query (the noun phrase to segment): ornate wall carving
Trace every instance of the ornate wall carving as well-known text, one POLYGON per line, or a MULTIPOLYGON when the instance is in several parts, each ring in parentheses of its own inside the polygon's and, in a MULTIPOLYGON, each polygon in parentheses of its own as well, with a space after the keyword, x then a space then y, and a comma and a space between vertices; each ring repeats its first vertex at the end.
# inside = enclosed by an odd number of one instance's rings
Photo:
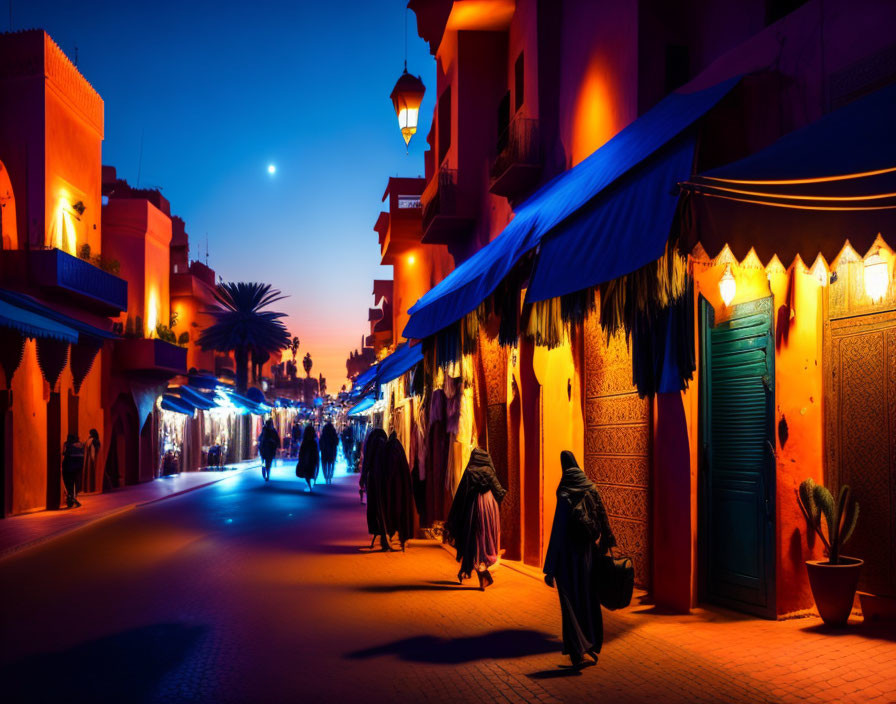
POLYGON ((826 482, 833 489, 848 483, 861 507, 856 532, 845 548, 845 553, 865 560, 859 588, 873 593, 896 596, 896 464, 896 390, 896 312, 887 312, 829 321, 825 324, 826 436, 826 482))
POLYGON ((585 324, 585 446, 584 471, 597 485, 606 506, 619 546, 619 553, 631 556, 635 565, 636 583, 649 588, 651 559, 650 534, 650 406, 647 400, 639 398, 632 384, 631 357, 624 337, 616 336, 608 340, 602 332, 596 315, 591 315, 585 324))

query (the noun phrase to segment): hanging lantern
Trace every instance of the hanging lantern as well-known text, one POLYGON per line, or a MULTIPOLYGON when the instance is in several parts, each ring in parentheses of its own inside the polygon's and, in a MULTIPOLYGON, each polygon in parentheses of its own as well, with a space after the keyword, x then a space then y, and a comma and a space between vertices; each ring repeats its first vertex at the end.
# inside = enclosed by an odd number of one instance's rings
POLYGON ((887 262, 881 255, 881 251, 879 247, 874 253, 865 259, 864 264, 864 285, 866 293, 871 299, 873 303, 877 303, 886 295, 889 285, 889 274, 887 262))
POLYGON ((725 271, 719 283, 720 293, 723 301, 726 306, 729 306, 735 297, 736 293, 736 281, 733 275, 730 264, 727 264, 725 271))
POLYGON ((402 135, 407 146, 417 129, 420 106, 425 92, 425 87, 421 79, 408 73, 406 67, 396 83, 390 96, 397 116, 402 135))

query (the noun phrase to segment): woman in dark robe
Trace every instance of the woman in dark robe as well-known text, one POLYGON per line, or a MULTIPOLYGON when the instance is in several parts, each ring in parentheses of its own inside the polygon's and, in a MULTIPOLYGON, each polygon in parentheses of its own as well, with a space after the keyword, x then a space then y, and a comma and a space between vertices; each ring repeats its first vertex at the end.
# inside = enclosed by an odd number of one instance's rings
POLYGON ((320 460, 320 455, 317 438, 313 426, 309 423, 305 427, 299 451, 299 456, 296 468, 296 476, 305 479, 308 486, 308 490, 312 492, 312 480, 316 481, 320 460))
POLYGON ((457 576, 460 583, 475 570, 482 590, 494 582, 488 568, 497 561, 499 554, 500 524, 499 504, 506 493, 498 479, 490 457, 486 451, 475 448, 456 491, 445 525, 443 540, 457 549, 457 560, 461 566, 457 576))
POLYGON ((600 557, 616 544, 602 500, 595 486, 578 466, 574 454, 565 450, 561 455, 562 477, 557 490, 557 504, 544 566, 545 582, 550 586, 556 585, 560 600, 562 624, 563 653, 569 656, 573 665, 579 667, 584 666, 586 653, 595 663, 602 647, 603 632, 600 600, 594 570, 600 557))
POLYGON ((373 428, 364 442, 362 462, 362 469, 359 482, 359 489, 362 495, 366 492, 367 496, 367 509, 366 514, 369 533, 372 537, 370 547, 372 548, 379 535, 383 550, 391 549, 386 538, 384 528, 382 524, 382 491, 381 493, 383 456, 387 442, 387 436, 382 428, 373 428))
POLYGON ((259 437, 258 444, 259 454, 262 459, 262 475, 265 482, 270 479, 271 467, 277 451, 280 446, 281 442, 279 434, 275 428, 271 419, 266 420, 259 437))
POLYGON ((339 437, 334 427, 331 422, 327 422, 322 429, 320 439, 320 455, 323 472, 326 484, 331 484, 332 478, 334 473, 335 463, 339 442, 339 437))
POLYGON ((382 524, 388 541, 397 533, 403 552, 407 541, 413 535, 414 515, 410 468, 404 448, 394 431, 392 432, 384 447, 382 473, 382 524))

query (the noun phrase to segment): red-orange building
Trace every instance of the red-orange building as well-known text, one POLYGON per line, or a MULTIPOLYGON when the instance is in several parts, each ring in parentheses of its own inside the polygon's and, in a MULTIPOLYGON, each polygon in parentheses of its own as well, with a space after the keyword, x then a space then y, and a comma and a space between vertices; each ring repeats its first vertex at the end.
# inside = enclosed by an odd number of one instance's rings
MULTIPOLYGON (((677 182, 758 151, 776 139, 895 79, 883 66, 892 49, 893 6, 872 2, 741 3, 735 8, 699 3, 506 0, 487 1, 411 0, 419 31, 436 57, 436 99, 422 197, 422 243, 445 245, 458 265, 500 238, 523 237, 517 250, 488 247, 510 261, 506 277, 482 289, 486 274, 473 275, 466 290, 483 291, 460 319, 443 319, 444 328, 417 326, 427 351, 425 395, 464 392, 457 432, 448 433, 449 473, 463 471, 463 457, 475 443, 488 448, 508 493, 502 506, 502 543, 508 557, 539 566, 550 535, 561 450, 571 449, 603 493, 622 550, 634 558, 637 578, 658 604, 685 611, 704 598, 772 618, 812 607, 803 561, 820 555, 795 500, 795 487, 807 475, 836 485, 845 476, 864 493, 859 503, 876 503, 871 479, 844 467, 844 458, 823 453, 825 445, 846 446, 828 409, 835 407, 824 329, 841 330, 844 307, 822 305, 857 285, 854 272, 847 283, 825 285, 831 272, 852 270, 879 247, 886 257, 888 236, 874 244, 871 231, 845 227, 835 248, 802 242, 799 224, 768 242, 757 233, 728 247, 717 227, 712 242, 691 241, 675 277, 693 282, 695 315, 701 294, 712 312, 692 328, 694 359, 702 359, 698 343, 733 314, 720 298, 719 281, 730 265, 738 286, 733 306, 766 311, 797 310, 788 339, 768 351, 779 373, 768 383, 768 449, 762 445, 748 507, 728 505, 711 514, 704 490, 715 469, 704 457, 704 432, 714 416, 699 391, 715 379, 700 367, 681 393, 638 387, 640 351, 615 330, 612 306, 597 312, 604 299, 624 308, 618 293, 652 268, 636 268, 608 278, 618 292, 596 287, 602 278, 542 301, 526 299, 549 242, 558 241, 575 217, 546 226, 558 198, 567 204, 588 196, 576 215, 613 198, 612 189, 587 195, 601 173, 560 195, 553 179, 570 171, 573 183, 594 164, 618 164, 643 144, 645 117, 672 92, 689 96, 714 87, 720 95, 679 133, 697 136, 684 172, 656 192, 677 197, 677 182), (465 350, 458 361, 428 366, 454 335, 465 350), (499 344, 498 326, 514 316, 507 311, 521 311, 514 343, 499 344), (584 322, 562 311, 572 302, 585 306, 584 322), (638 138, 623 147, 614 139, 626 126, 638 138), (863 243, 858 253, 846 246, 847 236, 863 243), (738 529, 752 550, 733 543, 738 529), (710 516, 738 515, 724 526, 710 516)), ((575 281, 587 277, 597 246, 636 249, 639 233, 603 233, 595 225, 591 241, 582 234, 569 251, 551 250, 575 281)), ((878 548, 859 536, 857 547, 877 563, 864 584, 879 594, 896 595, 896 582, 886 577, 878 548)), ((645 158, 614 184, 655 172, 656 164, 645 158)), ((878 485, 894 481, 885 464, 869 469, 878 485)), ((884 315, 888 301, 871 308, 859 295, 860 309, 869 315, 884 315)), ((896 511, 891 505, 875 520, 879 534, 896 511)), ((710 208, 701 206, 693 217, 712 218, 710 208)), ((499 271, 501 260, 476 259, 499 271)), ((443 295, 459 295, 456 279, 443 295)), ((636 217, 638 206, 629 205, 628 220, 636 217)), ((401 385, 387 393, 410 393, 401 385)))
MULTIPOLYGON (((68 433, 83 438, 94 427, 103 439, 108 437, 108 417, 104 400, 112 364, 112 319, 128 309, 128 284, 113 272, 115 263, 103 252, 101 209, 101 148, 104 116, 102 99, 45 32, 37 30, 0 35, 0 94, 7 109, 0 111, 0 184, 3 214, 2 250, 0 261, 8 324, 3 327, 4 368, 0 412, 2 418, 3 496, 1 508, 4 514, 59 507, 61 496, 61 449, 68 433), (40 322, 29 327, 23 321, 29 318, 40 322), (71 332, 54 331, 52 322, 71 332)), ((102 486, 103 454, 84 479, 85 488, 93 491, 102 486)))

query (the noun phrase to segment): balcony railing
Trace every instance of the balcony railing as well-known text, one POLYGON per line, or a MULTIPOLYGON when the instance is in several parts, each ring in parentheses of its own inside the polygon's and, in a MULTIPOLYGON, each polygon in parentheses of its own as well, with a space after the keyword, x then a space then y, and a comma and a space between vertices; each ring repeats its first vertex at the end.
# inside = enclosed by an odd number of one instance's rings
POLYGON ((467 234, 474 220, 462 209, 459 196, 457 174, 457 170, 442 168, 434 178, 435 188, 428 187, 423 196, 423 243, 432 244, 450 244, 455 237, 467 234))
POLYGON ((126 338, 115 341, 115 357, 118 368, 123 371, 141 373, 161 377, 169 377, 186 373, 187 349, 156 338, 126 338))
POLYGON ((28 262, 32 280, 39 286, 77 297, 81 302, 106 314, 115 314, 127 310, 127 281, 100 269, 92 264, 58 249, 27 251, 28 262))
POLYGON ((507 197, 512 197, 521 193, 535 184, 540 174, 543 162, 538 120, 516 116, 499 137, 497 144, 497 156, 491 170, 491 179, 490 192, 507 197))

